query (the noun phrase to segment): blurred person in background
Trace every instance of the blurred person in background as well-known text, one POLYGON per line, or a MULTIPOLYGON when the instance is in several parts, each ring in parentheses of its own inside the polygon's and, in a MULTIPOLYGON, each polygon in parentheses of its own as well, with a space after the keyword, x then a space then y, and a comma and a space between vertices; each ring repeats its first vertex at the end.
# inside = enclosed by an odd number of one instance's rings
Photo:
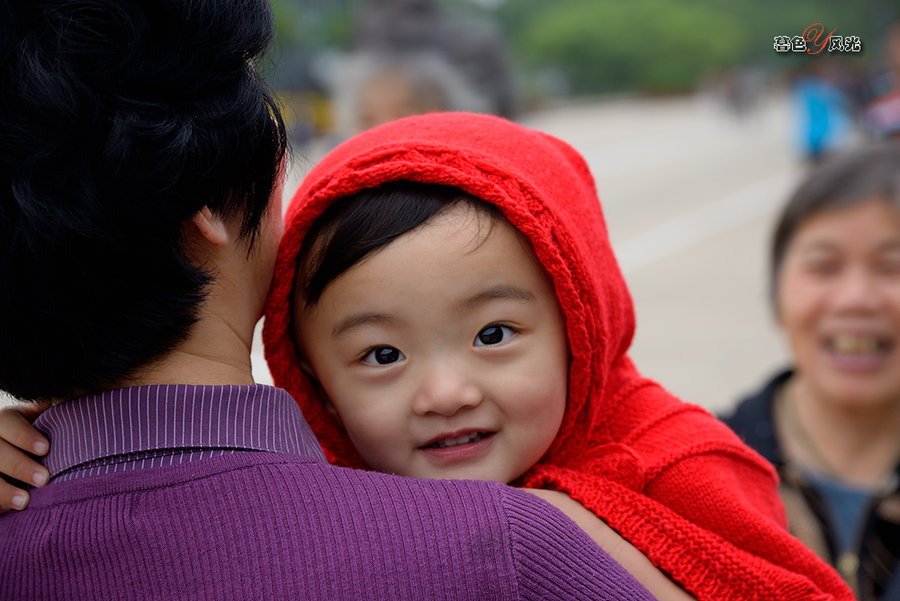
POLYGON ((464 19, 450 15, 435 0, 370 0, 363 3, 355 18, 350 51, 332 64, 330 78, 335 102, 336 127, 340 136, 344 137, 400 117, 439 111, 462 111, 494 114, 506 117, 513 117, 515 101, 511 72, 504 41, 492 25, 481 20, 464 19))
POLYGON ((345 86, 342 93, 338 93, 338 103, 343 98, 350 101, 343 109, 341 124, 345 131, 364 130, 406 116, 451 110, 487 113, 492 108, 486 98, 476 92, 458 71, 441 56, 434 53, 412 54, 388 54, 362 53, 342 63, 342 75, 345 86))
POLYGON ((803 159, 812 163, 820 161, 828 154, 848 144, 854 132, 853 115, 853 108, 850 100, 842 88, 842 67, 834 61, 826 58, 815 58, 803 68, 794 85, 792 94, 796 117, 796 136, 798 149, 803 159))
POLYGON ((900 136, 900 21, 894 21, 888 29, 885 38, 885 55, 886 69, 875 81, 873 88, 873 98, 865 110, 865 122, 871 133, 878 137, 900 136))
POLYGON ((776 466, 781 479, 780 489, 791 531, 824 559, 836 567, 861 601, 900 600, 898 561, 900 554, 900 492, 898 486, 900 455, 900 144, 883 142, 834 156, 817 167, 795 191, 782 213, 774 235, 771 260, 772 296, 776 318, 788 341, 794 365, 771 379, 762 390, 743 400, 725 421, 749 444, 776 466))

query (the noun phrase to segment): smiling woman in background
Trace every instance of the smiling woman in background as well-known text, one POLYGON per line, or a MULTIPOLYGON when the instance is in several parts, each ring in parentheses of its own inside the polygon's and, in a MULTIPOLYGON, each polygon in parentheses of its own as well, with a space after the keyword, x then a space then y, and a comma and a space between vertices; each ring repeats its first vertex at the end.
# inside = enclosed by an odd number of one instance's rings
POLYGON ((759 393, 741 402, 733 415, 725 420, 738 434, 776 466, 781 477, 781 491, 792 532, 826 560, 835 565, 862 601, 900 599, 900 578, 896 564, 900 555, 900 492, 898 486, 900 455, 900 145, 880 144, 837 156, 813 171, 788 202, 775 231, 772 250, 772 296, 777 320, 789 343, 795 366, 772 379, 759 393))

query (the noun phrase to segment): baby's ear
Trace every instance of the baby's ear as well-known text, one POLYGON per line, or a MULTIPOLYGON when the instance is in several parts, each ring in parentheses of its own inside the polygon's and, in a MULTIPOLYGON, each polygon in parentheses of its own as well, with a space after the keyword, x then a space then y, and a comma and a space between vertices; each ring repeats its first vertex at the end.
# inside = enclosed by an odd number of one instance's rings
POLYGON ((329 415, 334 418, 337 422, 343 426, 343 422, 334 404, 330 399, 324 390, 317 381, 313 380, 317 392, 320 400, 329 415))
POLYGON ((299 366, 302 372, 313 381, 317 381, 314 371, 309 363, 303 357, 298 355, 299 366))
POLYGON ((342 424, 342 420, 333 403, 327 397, 323 398, 323 402, 328 413, 338 422, 342 424))
POLYGON ((341 418, 335 407, 317 378, 311 365, 302 357, 298 357, 300 369, 310 380, 319 398, 329 415, 342 424, 341 418))

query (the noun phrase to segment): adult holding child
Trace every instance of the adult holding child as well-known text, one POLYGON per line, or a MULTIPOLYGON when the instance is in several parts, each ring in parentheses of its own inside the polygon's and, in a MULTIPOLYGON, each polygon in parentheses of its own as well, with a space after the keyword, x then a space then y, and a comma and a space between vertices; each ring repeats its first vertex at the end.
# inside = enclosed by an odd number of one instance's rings
MULTIPOLYGON (((269 7, 263 0, 75 0, 3 3, 0 13, 5 35, 0 45, 0 388, 23 399, 53 402, 37 422, 53 441, 43 469, 28 460, 3 464, 3 470, 27 482, 48 468, 52 483, 32 492, 28 510, 0 515, 0 599, 532 599, 651 599, 650 594, 560 512, 531 494, 493 483, 414 480, 329 466, 293 399, 282 390, 253 384, 248 353, 253 329, 262 312, 282 227, 280 203, 285 136, 280 114, 254 66, 275 31, 269 7)), ((31 450, 37 437, 22 431, 8 438, 31 450)), ((11 502, 24 491, 4 485, 0 493, 11 502)))
POLYGON ((794 366, 771 379, 759 392, 741 402, 726 422, 753 447, 775 465, 781 477, 780 489, 792 532, 824 559, 837 568, 861 601, 900 600, 900 490, 897 485, 900 474, 900 144, 884 142, 839 154, 811 172, 786 204, 774 233, 770 268, 775 315, 789 343, 794 366))

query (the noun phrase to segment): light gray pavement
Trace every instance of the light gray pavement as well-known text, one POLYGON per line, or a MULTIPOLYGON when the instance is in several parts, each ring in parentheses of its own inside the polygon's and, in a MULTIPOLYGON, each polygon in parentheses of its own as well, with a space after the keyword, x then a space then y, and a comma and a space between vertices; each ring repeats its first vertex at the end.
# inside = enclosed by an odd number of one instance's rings
MULTIPOLYGON (((624 99, 545 110, 522 119, 523 123, 565 139, 584 155, 594 173, 613 243, 634 298, 638 325, 632 355, 640 370, 686 400, 717 410, 730 406, 742 394, 760 384, 763 377, 784 363, 787 354, 769 311, 766 276, 766 256, 769 234, 776 213, 800 175, 800 164, 790 149, 790 110, 784 98, 775 98, 740 121, 707 98, 673 99, 624 99)), ((257 381, 270 382, 258 333, 253 355, 257 381)), ((286 202, 304 172, 302 167, 293 171, 286 187, 286 202)))

